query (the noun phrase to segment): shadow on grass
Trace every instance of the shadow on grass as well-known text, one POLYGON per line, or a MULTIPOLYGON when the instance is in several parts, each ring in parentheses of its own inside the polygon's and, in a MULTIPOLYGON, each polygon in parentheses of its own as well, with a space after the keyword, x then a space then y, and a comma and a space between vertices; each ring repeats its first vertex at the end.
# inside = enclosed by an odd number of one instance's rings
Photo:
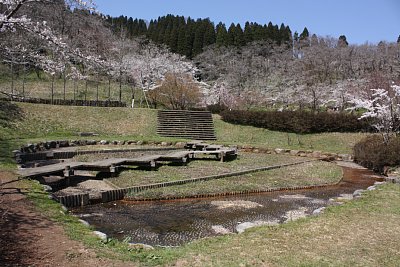
POLYGON ((15 104, 11 102, 0 100, 0 166, 11 166, 15 163, 12 152, 17 147, 17 143, 15 139, 17 137, 14 129, 12 123, 21 120, 23 117, 23 113, 21 109, 15 104))

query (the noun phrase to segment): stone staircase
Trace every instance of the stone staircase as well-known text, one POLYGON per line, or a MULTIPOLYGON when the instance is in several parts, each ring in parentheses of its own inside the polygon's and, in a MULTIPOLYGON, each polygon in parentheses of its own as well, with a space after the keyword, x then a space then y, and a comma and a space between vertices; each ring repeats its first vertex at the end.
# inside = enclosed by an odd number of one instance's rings
POLYGON ((204 111, 171 110, 159 110, 158 113, 158 118, 157 133, 164 137, 173 137, 190 139, 201 140, 216 140, 212 116, 210 112, 204 111))

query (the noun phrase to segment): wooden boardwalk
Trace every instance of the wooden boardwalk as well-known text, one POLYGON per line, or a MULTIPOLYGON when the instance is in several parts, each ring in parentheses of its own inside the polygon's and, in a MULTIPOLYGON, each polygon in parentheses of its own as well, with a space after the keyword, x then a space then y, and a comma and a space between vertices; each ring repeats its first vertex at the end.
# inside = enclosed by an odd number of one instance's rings
POLYGON ((197 155, 205 155, 216 156, 217 159, 224 161, 228 157, 237 157, 237 148, 227 148, 220 146, 210 145, 200 142, 192 142, 187 146, 192 148, 192 149, 185 151, 179 151, 173 152, 163 155, 151 155, 132 158, 114 158, 96 161, 94 162, 67 162, 49 165, 33 168, 21 169, 19 172, 20 176, 25 177, 34 177, 52 175, 57 175, 67 177, 73 176, 75 171, 83 170, 88 171, 98 171, 103 172, 116 173, 119 167, 134 166, 156 168, 158 162, 170 162, 182 164, 186 164, 191 159, 195 159, 197 155), (201 148, 201 150, 194 150, 193 147, 197 149, 201 148))

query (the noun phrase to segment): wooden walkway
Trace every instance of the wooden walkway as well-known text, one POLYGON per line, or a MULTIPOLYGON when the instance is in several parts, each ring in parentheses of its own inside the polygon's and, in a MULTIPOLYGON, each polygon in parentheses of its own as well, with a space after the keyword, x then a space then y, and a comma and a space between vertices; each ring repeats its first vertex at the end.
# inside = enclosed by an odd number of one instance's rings
POLYGON ((205 155, 216 156, 219 160, 224 161, 228 157, 233 158, 237 156, 237 148, 227 148, 220 146, 210 145, 197 141, 199 142, 192 142, 187 144, 188 147, 197 148, 201 147, 201 150, 195 150, 191 149, 186 151, 178 151, 163 155, 151 155, 134 158, 116 158, 108 159, 92 162, 73 162, 54 164, 33 168, 21 169, 19 172, 20 176, 25 177, 32 177, 52 175, 57 175, 67 177, 73 176, 75 171, 83 170, 88 171, 98 171, 103 172, 116 173, 120 167, 131 166, 138 166, 143 167, 156 168, 158 162, 172 162, 182 164, 186 164, 191 159, 195 159, 197 155, 205 155))

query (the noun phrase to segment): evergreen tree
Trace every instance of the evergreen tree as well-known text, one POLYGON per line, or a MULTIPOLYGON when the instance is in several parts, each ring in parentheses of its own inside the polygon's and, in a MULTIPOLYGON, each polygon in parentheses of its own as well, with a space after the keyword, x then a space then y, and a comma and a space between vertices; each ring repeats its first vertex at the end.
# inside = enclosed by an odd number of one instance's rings
POLYGON ((300 41, 299 40, 299 35, 297 31, 296 30, 293 36, 293 40, 296 42, 300 41))
POLYGON ((253 41, 253 35, 252 26, 248 20, 245 24, 244 33, 244 37, 245 43, 249 43, 253 41))
POLYGON ((284 37, 284 41, 291 44, 292 40, 292 32, 289 26, 286 26, 285 34, 284 37))
POLYGON ((139 22, 138 31, 138 35, 144 35, 146 34, 148 29, 147 28, 146 22, 142 19, 140 19, 139 22))
POLYGON ((229 28, 228 31, 225 45, 227 46, 231 46, 235 44, 235 37, 236 31, 236 27, 234 23, 232 23, 229 28))
MULTIPOLYGON (((130 18, 128 19, 126 24, 125 27, 127 30, 127 37, 130 38, 131 38, 136 35, 135 32, 135 25, 133 20, 132 17, 128 17, 130 18)), ((137 18, 135 21, 137 22, 137 18)))
POLYGON ((179 38, 178 25, 176 24, 174 24, 170 33, 169 37, 169 41, 168 45, 170 48, 172 52, 176 53, 178 50, 178 36, 179 38))
POLYGON ((193 56, 194 56, 201 53, 202 52, 204 37, 204 29, 202 24, 197 21, 196 23, 196 27, 195 32, 193 44, 193 50, 192 52, 193 56))
POLYGON ((263 40, 265 35, 265 30, 266 26, 263 27, 263 26, 256 23, 254 23, 251 28, 252 30, 252 39, 255 40, 263 40))
POLYGON ((178 34, 177 49, 177 53, 178 53, 182 55, 186 55, 186 49, 187 45, 186 44, 187 41, 186 36, 186 26, 185 24, 181 24, 179 27, 178 34))
POLYGON ((187 19, 186 26, 186 32, 185 36, 186 40, 185 45, 185 53, 186 57, 191 58, 193 57, 193 47, 195 31, 194 30, 195 23, 190 17, 187 19))
POLYGON ((347 39, 345 35, 341 35, 338 40, 338 47, 347 47, 348 45, 347 39))
POLYGON ((245 45, 244 33, 242 28, 240 24, 238 23, 235 28, 234 37, 234 45, 238 47, 241 47, 245 45))
POLYGON ((155 34, 154 33, 156 29, 155 30, 156 25, 155 27, 155 23, 152 19, 149 23, 149 25, 148 30, 146 35, 147 37, 148 38, 152 40, 156 39, 155 38, 155 34))
POLYGON ((397 40, 397 43, 400 44, 400 34, 397 40))
POLYGON ((264 39, 267 40, 274 40, 274 27, 272 23, 273 22, 269 22, 267 27, 266 28, 264 39))
MULTIPOLYGON (((195 21, 190 18, 186 19, 182 16, 177 16, 169 14, 158 18, 149 22, 148 27, 145 21, 141 19, 135 19, 125 16, 113 17, 107 16, 106 20, 111 26, 115 33, 126 32, 127 37, 132 38, 143 35, 157 43, 167 45, 172 51, 186 56, 191 58, 202 52, 204 47, 215 43, 219 46, 233 46, 241 47, 253 41, 264 40, 272 41, 278 44, 291 44, 292 38, 292 33, 289 27, 282 23, 280 26, 271 24, 272 22, 263 25, 247 21, 243 29, 240 24, 236 24, 232 23, 228 29, 221 21, 215 28, 215 24, 208 19, 198 19, 195 21)), ((306 27, 301 34, 295 33, 293 37, 296 42, 300 40, 308 40, 302 44, 309 44, 309 34, 306 27)), ((400 35, 398 40, 400 43, 400 35)))
POLYGON ((213 44, 216 42, 216 36, 214 24, 208 19, 207 19, 203 21, 204 27, 205 28, 204 31, 203 43, 203 47, 213 44))
POLYGON ((305 47, 310 45, 309 40, 309 33, 307 28, 305 27, 302 33, 300 34, 299 39, 299 46, 300 48, 305 47))
POLYGON ((228 35, 226 27, 221 21, 216 27, 216 44, 219 46, 223 46, 227 45, 227 41, 228 35))
POLYGON ((318 45, 319 41, 317 36, 316 34, 312 34, 311 38, 310 43, 311 46, 315 46, 318 45))
POLYGON ((309 32, 307 28, 305 27, 303 31, 300 35, 300 40, 307 40, 309 37, 309 32))

